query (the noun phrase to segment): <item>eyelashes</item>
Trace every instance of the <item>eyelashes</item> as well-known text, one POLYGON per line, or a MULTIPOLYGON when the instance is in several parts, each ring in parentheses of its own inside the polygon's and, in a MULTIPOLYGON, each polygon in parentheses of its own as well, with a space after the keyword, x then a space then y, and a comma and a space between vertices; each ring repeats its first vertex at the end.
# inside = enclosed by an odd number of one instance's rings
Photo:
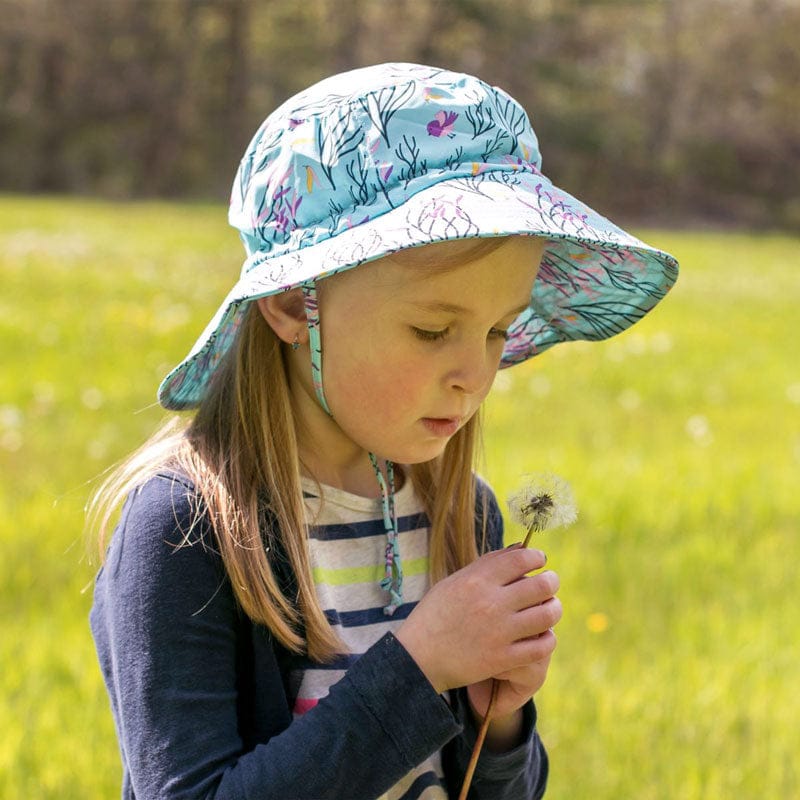
POLYGON ((499 338, 504 341, 507 341, 509 338, 509 334, 508 330, 501 329, 495 328, 490 329, 490 336, 495 338, 499 338))
MULTIPOLYGON (((438 330, 430 330, 418 328, 412 326, 412 330, 415 336, 420 340, 429 342, 440 341, 446 338, 449 332, 449 327, 438 330)), ((509 335, 508 330, 493 328, 489 330, 488 338, 498 338, 504 341, 508 341, 509 335)))
POLYGON ((416 337, 423 341, 438 341, 444 339, 447 335, 450 328, 446 328, 434 331, 412 327, 412 331, 416 337))

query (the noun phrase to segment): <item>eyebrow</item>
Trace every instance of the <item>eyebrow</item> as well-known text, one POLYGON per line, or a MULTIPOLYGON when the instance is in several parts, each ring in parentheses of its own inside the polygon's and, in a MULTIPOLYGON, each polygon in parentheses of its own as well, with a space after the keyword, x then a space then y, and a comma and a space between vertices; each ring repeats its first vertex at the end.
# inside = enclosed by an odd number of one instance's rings
MULTIPOLYGON (((424 311, 447 313, 457 315, 462 314, 470 314, 471 310, 460 305, 446 302, 432 302, 428 303, 412 301, 410 304, 424 311)), ((527 302, 508 311, 503 317, 513 315, 519 315, 530 306, 527 302)))

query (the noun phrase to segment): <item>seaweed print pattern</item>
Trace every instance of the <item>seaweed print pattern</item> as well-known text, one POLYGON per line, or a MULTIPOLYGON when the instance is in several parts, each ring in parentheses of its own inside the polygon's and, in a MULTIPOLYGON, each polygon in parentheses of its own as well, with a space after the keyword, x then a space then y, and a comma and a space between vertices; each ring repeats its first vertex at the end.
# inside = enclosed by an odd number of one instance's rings
POLYGON ((465 116, 472 126, 472 138, 476 139, 491 130, 494 126, 491 109, 485 105, 482 100, 478 99, 474 105, 470 105, 465 112, 465 116))
POLYGON ((271 250, 275 243, 286 243, 290 238, 292 233, 297 227, 297 213, 303 198, 292 185, 288 173, 281 181, 268 206, 267 205, 267 196, 262 197, 261 202, 258 207, 258 215, 254 221, 254 228, 259 231, 266 246, 265 250, 271 250))
POLYGON ((522 108, 508 96, 502 97, 499 93, 495 92, 493 96, 495 103, 495 112, 496 118, 502 122, 506 132, 512 141, 509 150, 509 154, 513 154, 518 146, 519 137, 523 134, 527 127, 526 120, 526 115, 522 108))
POLYGON ((410 140, 405 134, 403 140, 396 149, 395 153, 400 161, 407 166, 398 172, 400 178, 407 186, 411 180, 417 176, 424 175, 427 171, 427 160, 418 161, 418 157, 420 153, 420 148, 417 143, 416 137, 412 136, 410 140))
POLYGON ((360 104, 378 130, 387 147, 391 146, 388 131, 389 122, 397 111, 404 106, 405 102, 416 93, 417 83, 413 80, 401 85, 385 87, 376 92, 370 93, 360 100, 360 104))
POLYGON ((454 202, 450 202, 435 198, 429 203, 416 215, 407 217, 407 222, 409 226, 407 233, 412 240, 421 241, 432 241, 453 238, 462 238, 480 233, 480 229, 460 205, 460 196, 454 202))
POLYGON ((346 172, 350 179, 350 184, 347 188, 354 205, 366 206, 372 195, 368 188, 368 181, 369 175, 360 152, 358 152, 355 159, 350 161, 346 168, 346 172))
POLYGON ((336 184, 333 178, 333 170, 343 157, 357 149, 364 137, 364 130, 360 125, 356 124, 351 125, 352 112, 349 106, 344 106, 334 115, 327 115, 318 121, 317 134, 317 144, 320 157, 320 166, 331 185, 335 190, 336 184))

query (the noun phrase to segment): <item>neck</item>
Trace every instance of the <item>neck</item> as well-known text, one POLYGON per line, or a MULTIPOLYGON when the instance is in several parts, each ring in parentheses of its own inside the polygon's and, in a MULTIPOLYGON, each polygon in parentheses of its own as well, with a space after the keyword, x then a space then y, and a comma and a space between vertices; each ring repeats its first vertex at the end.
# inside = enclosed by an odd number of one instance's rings
MULTIPOLYGON (((301 467, 304 474, 324 485, 339 489, 358 496, 379 499, 381 498, 381 491, 374 470, 367 457, 363 458, 367 468, 360 464, 351 469, 340 469, 326 462, 321 462, 315 458, 315 453, 308 453, 301 449, 301 467)), ((394 474, 395 486, 395 491, 399 491, 403 484, 403 471, 396 465, 394 474)), ((384 463, 379 462, 384 478, 387 479, 384 463)))

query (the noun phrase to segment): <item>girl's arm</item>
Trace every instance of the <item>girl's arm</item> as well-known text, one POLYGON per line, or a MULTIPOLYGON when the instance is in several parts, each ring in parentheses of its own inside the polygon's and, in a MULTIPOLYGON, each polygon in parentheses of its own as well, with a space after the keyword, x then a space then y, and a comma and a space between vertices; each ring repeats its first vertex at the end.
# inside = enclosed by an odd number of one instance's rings
POLYGON ((186 540, 193 517, 191 487, 179 483, 173 475, 153 478, 128 502, 97 581, 91 623, 112 704, 125 768, 124 796, 142 798, 274 798, 278 799, 375 798, 460 732, 460 723, 397 640, 387 635, 359 659, 325 699, 293 723, 272 649, 267 646, 256 691, 239 686, 242 620, 207 523, 196 526, 186 540), (239 724, 246 716, 259 720, 264 729, 250 742, 239 724))

